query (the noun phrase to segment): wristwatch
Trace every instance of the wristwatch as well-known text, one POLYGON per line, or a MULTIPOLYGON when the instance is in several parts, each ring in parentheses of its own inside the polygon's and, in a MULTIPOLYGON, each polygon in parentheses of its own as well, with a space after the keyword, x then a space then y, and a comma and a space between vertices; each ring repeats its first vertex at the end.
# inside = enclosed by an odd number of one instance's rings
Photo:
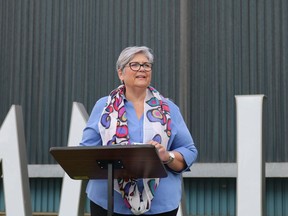
POLYGON ((167 152, 169 153, 169 159, 168 160, 163 162, 163 164, 168 164, 172 162, 175 158, 175 154, 171 151, 167 152))

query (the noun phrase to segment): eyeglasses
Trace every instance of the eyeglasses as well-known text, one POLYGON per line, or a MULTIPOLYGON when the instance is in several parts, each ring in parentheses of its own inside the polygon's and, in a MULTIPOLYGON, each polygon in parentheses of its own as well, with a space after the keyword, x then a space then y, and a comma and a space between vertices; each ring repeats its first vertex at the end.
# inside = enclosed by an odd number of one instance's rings
POLYGON ((151 71, 152 67, 152 63, 148 63, 148 62, 141 64, 138 62, 131 62, 128 64, 131 70, 137 72, 141 69, 141 65, 143 67, 144 71, 149 72, 151 71))

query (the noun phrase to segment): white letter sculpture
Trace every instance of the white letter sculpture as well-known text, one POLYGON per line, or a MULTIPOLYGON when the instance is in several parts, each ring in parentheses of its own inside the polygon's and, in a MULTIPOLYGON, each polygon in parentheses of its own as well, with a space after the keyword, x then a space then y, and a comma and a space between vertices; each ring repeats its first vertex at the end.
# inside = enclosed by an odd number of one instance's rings
MULTIPOLYGON (((84 196, 86 181, 78 180, 72 180, 65 172, 62 187, 61 198, 59 212, 59 216, 83 216, 84 212, 85 196, 84 196)), ((68 146, 79 146, 82 136, 83 130, 86 125, 88 119, 88 115, 83 105, 74 101, 73 104, 71 117, 70 128, 68 142, 68 146)))
MULTIPOLYGON (((0 162, 2 166, 3 176, 6 216, 32 216, 30 190, 29 184, 27 163, 24 131, 23 118, 22 111, 20 106, 12 105, 9 112, 6 117, 0 129, 0 162)), ((0 168, 1 171, 1 165, 0 168)))
POLYGON ((259 216, 263 215, 265 198, 264 190, 265 184, 265 171, 264 148, 262 144, 262 107, 264 95, 245 95, 243 96, 236 96, 237 122, 237 164, 238 168, 237 181, 237 216, 259 216))

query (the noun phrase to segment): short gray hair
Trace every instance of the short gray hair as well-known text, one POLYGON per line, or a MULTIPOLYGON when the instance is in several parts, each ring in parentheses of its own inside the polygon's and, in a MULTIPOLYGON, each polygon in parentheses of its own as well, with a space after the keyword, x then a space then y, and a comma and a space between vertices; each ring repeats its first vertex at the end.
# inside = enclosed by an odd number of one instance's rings
POLYGON ((154 57, 152 53, 153 52, 152 49, 149 48, 145 46, 135 46, 131 47, 128 47, 123 50, 120 54, 116 63, 116 70, 120 70, 119 69, 123 70, 124 68, 135 55, 139 53, 143 53, 147 58, 149 63, 153 63, 154 57))

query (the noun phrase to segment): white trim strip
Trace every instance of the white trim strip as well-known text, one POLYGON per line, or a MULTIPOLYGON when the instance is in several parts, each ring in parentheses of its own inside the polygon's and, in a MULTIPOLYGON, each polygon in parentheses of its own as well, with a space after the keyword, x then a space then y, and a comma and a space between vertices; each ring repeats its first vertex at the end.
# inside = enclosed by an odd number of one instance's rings
MULTIPOLYGON (((184 178, 237 178, 237 163, 196 163, 191 167, 191 171, 183 173, 184 178)), ((54 164, 56 165, 42 164, 29 164, 28 167, 28 172, 29 178, 61 178, 64 176, 64 172, 60 165, 54 164)), ((282 162, 280 163, 266 163, 266 178, 288 178, 288 162, 282 162)))

